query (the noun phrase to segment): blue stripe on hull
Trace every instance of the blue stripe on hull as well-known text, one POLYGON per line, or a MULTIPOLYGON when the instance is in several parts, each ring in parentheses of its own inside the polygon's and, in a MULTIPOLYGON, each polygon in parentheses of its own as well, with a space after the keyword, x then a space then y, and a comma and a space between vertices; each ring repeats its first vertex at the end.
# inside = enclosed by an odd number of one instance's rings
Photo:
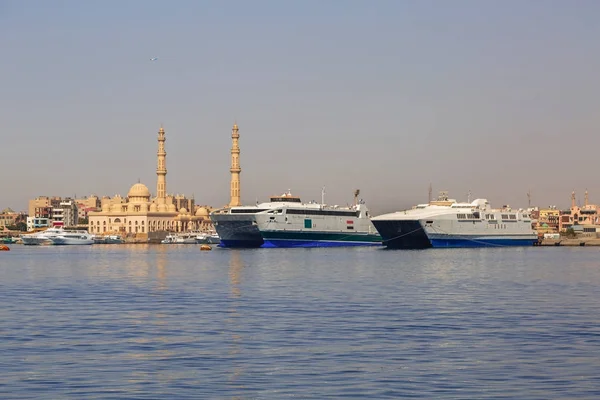
POLYGON ((489 247, 533 246, 536 241, 535 239, 430 239, 433 248, 466 248, 489 247))
POLYGON ((327 247, 345 247, 368 246, 381 246, 381 242, 360 242, 338 241, 293 240, 265 239, 265 244, 261 247, 270 248, 304 248, 327 247))
POLYGON ((258 248, 263 246, 263 241, 261 236, 260 240, 221 240, 218 246, 220 247, 237 248, 258 248))

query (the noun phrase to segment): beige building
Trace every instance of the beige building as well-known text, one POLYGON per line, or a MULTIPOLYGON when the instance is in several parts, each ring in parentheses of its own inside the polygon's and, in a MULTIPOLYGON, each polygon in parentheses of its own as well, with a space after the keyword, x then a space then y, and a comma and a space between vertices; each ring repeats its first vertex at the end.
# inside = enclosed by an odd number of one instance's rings
POLYGON ((21 214, 14 212, 12 209, 8 208, 3 210, 0 213, 0 230, 4 230, 6 227, 15 225, 21 214))
POLYGON ((28 209, 28 215, 31 217, 43 217, 52 218, 52 209, 59 206, 60 202, 62 201, 62 197, 55 197, 41 196, 34 199, 29 200, 28 209))
POLYGON ((182 195, 167 195, 166 169, 165 132, 161 126, 158 135, 157 170, 157 196, 153 198, 148 188, 143 184, 138 182, 131 187, 126 198, 116 195, 112 198, 104 197, 100 200, 101 212, 88 212, 89 226, 89 232, 95 234, 102 234, 115 233, 147 236, 148 233, 166 231, 179 232, 197 230, 203 231, 212 229, 212 224, 209 218, 211 207, 205 206, 195 206, 194 199, 189 199, 182 195))

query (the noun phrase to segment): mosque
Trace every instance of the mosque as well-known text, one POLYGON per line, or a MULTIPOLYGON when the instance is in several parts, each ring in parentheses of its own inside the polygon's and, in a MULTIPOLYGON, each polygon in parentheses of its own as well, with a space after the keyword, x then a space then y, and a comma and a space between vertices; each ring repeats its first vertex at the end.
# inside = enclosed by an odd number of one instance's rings
POLYGON ((212 230, 212 223, 209 217, 212 208, 208 206, 195 206, 193 198, 189 199, 183 195, 167 195, 166 169, 165 130, 161 127, 158 132, 157 175, 156 197, 152 198, 151 194, 147 186, 138 182, 131 187, 125 199, 118 195, 111 197, 102 197, 101 202, 101 211, 88 213, 89 227, 89 232, 93 234, 114 234, 134 236, 140 239, 148 238, 149 234, 156 232, 169 232, 202 231, 212 230))

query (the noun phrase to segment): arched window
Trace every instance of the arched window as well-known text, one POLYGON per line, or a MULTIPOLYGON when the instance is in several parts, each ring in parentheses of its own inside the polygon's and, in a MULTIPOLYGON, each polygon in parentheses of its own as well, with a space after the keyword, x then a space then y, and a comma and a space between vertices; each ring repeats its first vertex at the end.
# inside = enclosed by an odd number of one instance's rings
POLYGON ((115 218, 114 223, 120 223, 121 222, 120 218, 115 218))

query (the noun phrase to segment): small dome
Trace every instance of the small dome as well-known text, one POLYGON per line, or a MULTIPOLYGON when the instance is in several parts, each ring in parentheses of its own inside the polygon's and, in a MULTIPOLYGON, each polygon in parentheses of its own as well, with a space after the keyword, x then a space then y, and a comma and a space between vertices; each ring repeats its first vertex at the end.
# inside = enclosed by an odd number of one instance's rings
POLYGON ((130 198, 135 197, 142 197, 149 198, 150 196, 150 192, 149 190, 144 184, 140 183, 135 183, 131 188, 128 193, 128 197, 130 198))
POLYGON ((156 212, 158 211, 158 207, 156 203, 152 203, 150 206, 150 212, 156 212))
POLYGON ((187 209, 184 207, 183 207, 179 210, 180 214, 187 214, 187 209))
POLYGON ((203 206, 202 206, 198 208, 195 214, 196 216, 207 217, 209 216, 209 212, 207 208, 203 206))
POLYGON ((174 204, 169 204, 168 207, 168 212, 176 212, 176 208, 174 204))
POLYGON ((110 212, 110 204, 107 202, 103 203, 101 209, 103 213, 107 213, 110 212))

